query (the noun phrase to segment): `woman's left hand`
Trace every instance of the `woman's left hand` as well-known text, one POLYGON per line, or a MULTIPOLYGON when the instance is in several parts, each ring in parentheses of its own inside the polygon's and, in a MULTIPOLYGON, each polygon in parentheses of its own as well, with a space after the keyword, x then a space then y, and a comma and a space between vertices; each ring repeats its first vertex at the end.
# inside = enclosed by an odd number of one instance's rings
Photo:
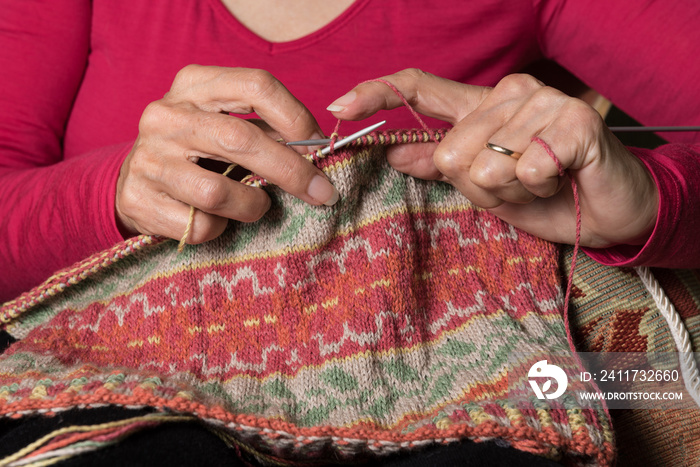
MULTIPOLYGON (((449 182, 474 203, 519 228, 547 240, 574 244, 576 216, 571 185, 567 178, 561 176, 554 160, 533 137, 538 137, 547 144, 578 185, 582 215, 582 246, 600 248, 618 244, 644 244, 657 221, 658 193, 654 180, 643 164, 610 132, 597 112, 584 102, 566 95, 527 75, 509 75, 492 88, 467 85, 443 79, 411 68, 383 78, 395 85, 417 112, 449 122, 454 127, 440 144, 405 145, 391 148, 388 154, 389 161, 395 168, 412 176, 449 182), (518 159, 484 147, 486 141, 522 154, 518 159)), ((368 82, 360 85, 328 106, 337 118, 348 120, 364 119, 379 110, 399 107, 403 103, 388 86, 379 82, 368 82)))

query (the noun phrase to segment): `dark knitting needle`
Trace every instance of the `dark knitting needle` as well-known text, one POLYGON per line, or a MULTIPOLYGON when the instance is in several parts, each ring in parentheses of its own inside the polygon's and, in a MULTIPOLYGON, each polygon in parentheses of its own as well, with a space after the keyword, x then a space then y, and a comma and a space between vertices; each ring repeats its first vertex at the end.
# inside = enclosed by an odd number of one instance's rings
POLYGON ((620 126, 616 127, 608 127, 613 133, 618 132, 695 132, 700 131, 700 126, 620 126))
MULTIPOLYGON (((700 126, 614 126, 609 128, 613 133, 636 132, 695 132, 700 131, 700 126)), ((334 147, 339 148, 355 140, 360 137, 364 136, 386 123, 386 120, 372 125, 353 134, 336 142, 334 147)), ((291 146, 317 146, 326 145, 330 143, 332 139, 326 138, 324 139, 318 139, 287 142, 286 145, 291 146)), ((330 151, 330 147, 322 149, 322 154, 328 154, 330 151)))
MULTIPOLYGON (((369 126, 349 136, 335 142, 334 148, 339 148, 357 139, 370 133, 386 123, 386 120, 369 126)), ((315 140, 307 140, 288 142, 285 145, 292 146, 300 145, 305 146, 319 146, 329 144, 332 139, 317 139, 315 140)), ((327 155, 330 151, 330 146, 321 150, 321 154, 327 155)))

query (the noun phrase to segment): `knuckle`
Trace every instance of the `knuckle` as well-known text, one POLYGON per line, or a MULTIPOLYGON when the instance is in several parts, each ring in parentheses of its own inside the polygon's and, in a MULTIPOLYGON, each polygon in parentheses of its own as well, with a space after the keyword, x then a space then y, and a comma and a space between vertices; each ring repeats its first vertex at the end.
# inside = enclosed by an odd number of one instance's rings
POLYGON ((566 101, 564 109, 565 114, 571 119, 574 125, 579 125, 574 127, 582 128, 595 131, 596 133, 602 130, 603 124, 603 120, 597 111, 584 102, 578 99, 571 98, 566 101))
POLYGON ((130 155, 125 161, 122 168, 122 173, 126 184, 130 186, 136 183, 136 180, 150 179, 153 174, 157 174, 162 171, 160 165, 160 158, 140 139, 135 145, 130 155))
POLYGON ((449 178, 456 178, 460 172, 464 170, 463 156, 453 151, 445 150, 441 150, 439 146, 433 155, 435 167, 444 175, 449 178))
POLYGON ((515 174, 518 180, 526 186, 539 186, 542 182, 543 177, 541 171, 537 166, 521 164, 516 165, 515 174))
POLYGON ((558 108, 562 106, 564 102, 570 98, 560 91, 559 91, 554 88, 545 86, 536 90, 532 96, 529 102, 534 108, 540 111, 545 109, 558 108))
POLYGON ((130 157, 128 161, 124 161, 127 163, 127 168, 126 172, 128 176, 127 179, 129 182, 133 182, 133 177, 142 174, 149 174, 155 166, 151 152, 144 148, 137 148, 133 153, 133 157, 130 157))
POLYGON ((424 82, 432 75, 418 68, 408 68, 401 71, 396 75, 397 79, 395 84, 400 84, 399 89, 401 89, 401 85, 407 89, 401 91, 405 92, 405 97, 411 105, 416 105, 419 98, 420 91, 419 90, 423 85, 424 82), (410 90, 415 89, 415 92, 410 90))
POLYGON ((258 139, 254 133, 250 124, 240 119, 232 118, 225 123, 221 122, 210 126, 213 137, 222 151, 226 154, 252 154, 256 152, 258 139))
POLYGON ((148 135, 151 134, 171 134, 182 128, 192 128, 194 124, 192 120, 192 107, 185 103, 176 104, 168 103, 163 99, 149 103, 146 107, 139 122, 139 133, 148 135))
POLYGON ((159 127, 168 110, 162 101, 154 101, 147 105, 142 114, 139 124, 139 133, 148 133, 159 127))
POLYGON ((196 76, 200 74, 203 67, 200 65, 192 64, 188 64, 182 68, 177 72, 175 77, 173 81, 172 89, 178 89, 183 87, 188 86, 194 81, 196 76))
POLYGON ((197 123, 190 108, 185 105, 169 105, 161 101, 152 102, 147 105, 139 121, 137 143, 134 147, 136 152, 140 152, 152 150, 163 153, 163 149, 174 144, 181 144, 188 133, 194 136, 197 130, 197 123))
POLYGON ((406 78, 417 81, 423 78, 429 74, 418 68, 408 68, 399 72, 400 75, 404 75, 406 78))
POLYGON ((552 177, 545 173, 544 170, 536 165, 532 165, 518 164, 516 167, 516 177, 527 190, 535 196, 546 198, 555 194, 557 189, 557 183, 558 177, 552 177))
POLYGON ((472 167, 469 173, 470 179, 472 183, 482 188, 487 189, 494 189, 500 186, 500 181, 497 175, 491 167, 487 166, 485 167, 472 167))
POLYGON ((511 74, 506 76, 497 84, 496 88, 501 91, 509 95, 519 95, 532 92, 534 90, 542 87, 541 83, 531 75, 519 73, 517 74, 511 74))
POLYGON ((219 210, 227 203, 229 193, 225 186, 220 181, 209 178, 201 178, 196 182, 195 186, 198 198, 198 203, 202 210, 209 212, 219 210))
POLYGON ((274 94, 279 90, 281 83, 268 71, 257 69, 252 69, 248 71, 243 79, 243 88, 246 93, 258 99, 264 99, 268 98, 274 94))

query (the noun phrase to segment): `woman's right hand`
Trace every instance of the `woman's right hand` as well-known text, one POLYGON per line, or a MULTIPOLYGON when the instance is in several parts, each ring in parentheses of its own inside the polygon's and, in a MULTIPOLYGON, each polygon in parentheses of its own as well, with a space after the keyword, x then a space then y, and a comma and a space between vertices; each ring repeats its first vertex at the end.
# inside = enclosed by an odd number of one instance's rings
POLYGON ((153 102, 146 107, 139 124, 139 134, 131 151, 123 163, 117 185, 115 210, 123 235, 156 234, 178 239, 183 235, 188 222, 190 206, 197 208, 187 243, 195 244, 213 239, 223 233, 229 218, 246 222, 258 220, 270 207, 270 199, 264 190, 247 186, 196 165, 200 157, 237 164, 257 174, 302 200, 315 205, 336 203, 339 194, 321 171, 295 151, 276 141, 277 136, 289 141, 323 137, 322 133, 312 114, 277 80, 267 72, 253 69, 210 67, 189 65, 178 73, 169 92, 160 100, 153 102), (248 114, 255 111, 272 130, 267 132, 253 122, 232 116, 227 113, 248 114))

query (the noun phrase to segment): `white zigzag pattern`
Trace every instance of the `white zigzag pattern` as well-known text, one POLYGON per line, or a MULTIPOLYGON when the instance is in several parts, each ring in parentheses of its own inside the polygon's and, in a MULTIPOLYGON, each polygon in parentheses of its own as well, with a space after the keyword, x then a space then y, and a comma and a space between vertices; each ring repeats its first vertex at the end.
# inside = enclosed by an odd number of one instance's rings
POLYGON ((431 247, 436 248, 438 239, 442 230, 449 229, 453 230, 456 233, 459 246, 463 247, 479 243, 478 239, 470 237, 467 237, 463 235, 459 224, 453 220, 437 220, 432 226, 428 226, 424 219, 419 219, 414 224, 416 230, 422 230, 428 232, 431 239, 431 247))
POLYGON ((389 254, 389 250, 383 248, 374 252, 370 243, 366 239, 360 238, 351 238, 346 241, 339 252, 327 252, 314 256, 306 264, 309 275, 304 279, 293 284, 292 287, 296 289, 300 289, 308 284, 318 282, 315 271, 316 267, 325 261, 330 260, 334 261, 338 266, 340 273, 342 274, 346 273, 345 262, 351 252, 364 250, 370 262, 381 256, 385 256, 389 254))
MULTIPOLYGON (((291 366, 295 363, 300 364, 302 363, 298 355, 298 349, 286 349, 272 343, 261 351, 261 363, 246 362, 239 359, 236 351, 232 354, 228 364, 211 366, 207 365, 208 355, 204 353, 195 354, 188 360, 200 362, 202 374, 210 377, 216 375, 227 375, 231 370, 263 372, 267 371, 270 354, 274 352, 290 355, 285 361, 286 365, 291 366)), ((329 343, 323 343, 324 337, 319 333, 311 337, 312 341, 317 339, 321 356, 340 353, 341 348, 349 341, 354 342, 361 346, 370 345, 376 345, 382 338, 384 327, 384 321, 388 319, 399 319, 400 315, 389 310, 378 314, 375 318, 376 332, 357 332, 350 329, 347 323, 344 323, 344 332, 339 340, 329 343)), ((141 365, 142 369, 147 367, 158 368, 163 367, 163 362, 151 361, 141 365)), ((412 326, 409 321, 405 327, 399 330, 399 334, 405 334, 412 326)), ((168 372, 173 373, 178 369, 170 363, 168 372)))
MULTIPOLYGON (((434 335, 444 327, 448 326, 453 317, 464 317, 479 312, 487 311, 484 302, 483 297, 488 296, 487 292, 480 290, 474 294, 476 304, 472 306, 464 308, 456 308, 452 302, 447 302, 447 312, 441 317, 430 324, 429 329, 434 335)), ((519 292, 526 291, 538 309, 545 312, 558 310, 562 304, 563 296, 561 290, 558 293, 556 298, 538 301, 530 283, 521 283, 511 292, 507 295, 503 295, 499 297, 503 304, 504 310, 508 310, 517 311, 517 307, 511 304, 511 297, 514 292, 519 292)))
MULTIPOLYGON (((401 247, 403 244, 402 234, 405 234, 405 227, 401 227, 395 222, 391 222, 389 228, 385 229, 385 232, 387 236, 393 237, 397 245, 397 246, 401 247), (394 233, 395 230, 398 233, 394 233)), ((412 246, 410 243, 406 245, 407 250, 411 250, 413 245, 412 246)))
MULTIPOLYGON (((111 311, 116 316, 119 326, 124 326, 124 318, 127 314, 132 312, 132 306, 124 306, 120 305, 115 302, 111 302, 103 312, 98 314, 96 323, 82 324, 78 329, 87 329, 96 333, 99 331, 100 323, 106 313, 111 311)), ((140 312, 146 317, 156 313, 160 313, 166 311, 165 306, 150 306, 148 296, 143 293, 138 293, 129 297, 130 304, 136 304, 140 302, 142 306, 140 312)), ((76 325, 70 322, 69 327, 72 328, 76 325)))
POLYGON ((204 276, 199 283, 201 292, 206 285, 219 285, 225 288, 229 299, 234 299, 233 289, 240 281, 247 280, 251 280, 252 291, 255 297, 274 293, 275 289, 270 287, 260 286, 258 275, 251 267, 244 267, 237 270, 234 276, 229 280, 222 276, 218 271, 214 271, 204 276))
MULTIPOLYGON (((343 345, 348 341, 354 342, 361 346, 378 344, 383 334, 383 324, 385 319, 390 318, 397 319, 401 316, 391 311, 382 311, 375 318, 376 332, 357 332, 350 329, 347 322, 343 324, 344 332, 340 339, 334 342, 324 343, 324 336, 319 333, 315 334, 310 338, 318 341, 319 347, 320 355, 324 357, 333 353, 339 353, 343 345)), ((410 321, 403 329, 399 330, 400 334, 405 334, 408 328, 412 328, 410 321)))
MULTIPOLYGON (((217 271, 213 271, 206 275, 198 282, 199 290, 199 294, 195 294, 192 298, 183 302, 183 307, 191 307, 204 304, 204 289, 208 286, 218 286, 225 290, 229 300, 233 298, 234 294, 234 289, 241 281, 250 280, 251 284, 252 292, 255 297, 274 293, 277 289, 270 287, 260 286, 260 282, 257 274, 251 267, 247 266, 237 270, 230 280, 217 271)), ((284 276, 286 271, 279 262, 274 272, 278 277, 278 282, 281 288, 285 286, 284 276)))
POLYGON ((428 330, 433 334, 437 334, 442 328, 447 327, 453 317, 463 317, 471 315, 475 313, 487 311, 484 302, 483 297, 488 295, 485 291, 479 290, 474 295, 476 303, 475 305, 465 308, 456 308, 452 302, 447 302, 447 312, 441 317, 435 320, 428 326, 428 330))
POLYGON ((479 244, 479 240, 471 237, 467 237, 463 235, 459 224, 453 220, 437 220, 432 226, 428 226, 424 219, 418 219, 414 225, 417 230, 427 231, 431 239, 431 247, 436 248, 438 239, 442 230, 447 229, 451 229, 456 233, 459 246, 463 247, 475 244, 479 244))
MULTIPOLYGON (((271 352, 285 352, 285 349, 275 344, 273 344, 262 350, 261 356, 262 362, 257 364, 248 362, 244 362, 238 359, 237 352, 232 354, 229 363, 224 366, 207 366, 207 360, 208 356, 205 354, 196 354, 191 357, 189 361, 200 360, 202 367, 202 373, 207 376, 218 375, 224 375, 228 373, 233 369, 240 371, 251 371, 264 372, 267 367, 268 357, 271 352)), ((286 361, 287 365, 292 361, 286 361)))
MULTIPOLYGON (((423 230, 429 233, 431 240, 431 247, 436 248, 438 239, 442 230, 447 229, 452 229, 457 235, 458 244, 462 247, 480 243, 479 238, 469 237, 463 235, 460 224, 452 219, 434 221, 433 226, 428 226, 424 219, 418 219, 414 225, 417 230, 423 230)), ((513 226, 507 224, 508 232, 499 232, 492 236, 493 240, 500 241, 504 239, 517 240, 518 236, 517 232, 513 226)), ((489 232, 492 226, 492 221, 488 220, 478 219, 475 223, 476 228, 482 232, 483 240, 489 241, 489 232)))

